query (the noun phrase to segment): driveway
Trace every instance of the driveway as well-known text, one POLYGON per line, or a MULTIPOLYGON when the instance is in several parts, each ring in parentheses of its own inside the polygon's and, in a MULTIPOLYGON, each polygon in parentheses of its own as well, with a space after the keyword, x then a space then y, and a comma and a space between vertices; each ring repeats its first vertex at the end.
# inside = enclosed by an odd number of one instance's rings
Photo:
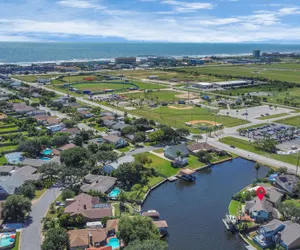
POLYGON ((48 190, 41 197, 32 207, 32 211, 30 215, 32 219, 31 218, 31 223, 26 227, 22 229, 20 243, 20 250, 39 250, 41 249, 42 237, 41 230, 42 232, 42 225, 41 221, 46 214, 48 210, 51 203, 59 196, 60 192, 60 188, 52 188, 48 190))
POLYGON ((147 146, 149 147, 139 148, 135 149, 135 150, 130 152, 126 152, 125 155, 135 155, 137 154, 149 152, 157 149, 162 148, 163 147, 159 147, 147 146))

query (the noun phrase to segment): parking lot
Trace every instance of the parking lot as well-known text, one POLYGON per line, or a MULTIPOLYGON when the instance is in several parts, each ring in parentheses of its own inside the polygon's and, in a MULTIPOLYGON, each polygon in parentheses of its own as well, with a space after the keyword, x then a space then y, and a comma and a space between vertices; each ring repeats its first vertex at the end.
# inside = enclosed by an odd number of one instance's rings
POLYGON ((240 131, 240 135, 251 138, 256 140, 266 138, 270 138, 275 139, 278 143, 276 147, 280 150, 285 151, 291 151, 295 150, 300 149, 300 130, 298 130, 294 127, 286 125, 284 125, 276 123, 272 123, 270 124, 258 126, 255 128, 251 128, 247 130, 240 131))
POLYGON ((270 116, 278 114, 286 113, 287 115, 293 110, 285 108, 277 107, 278 108, 271 107, 271 108, 267 105, 261 105, 263 106, 245 108, 236 110, 234 109, 228 109, 220 110, 219 114, 223 115, 227 115, 233 117, 247 120, 251 121, 264 116, 270 116))

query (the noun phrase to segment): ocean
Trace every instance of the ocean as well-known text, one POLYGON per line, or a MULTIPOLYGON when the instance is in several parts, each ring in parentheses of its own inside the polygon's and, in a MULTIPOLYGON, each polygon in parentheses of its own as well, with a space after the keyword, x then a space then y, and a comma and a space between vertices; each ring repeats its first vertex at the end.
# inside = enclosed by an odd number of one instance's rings
POLYGON ((45 43, 15 42, 0 42, 0 64, 9 63, 19 63, 23 64, 35 62, 51 62, 74 61, 80 61, 104 59, 109 59, 121 56, 134 56, 139 57, 151 55, 156 56, 200 56, 223 55, 228 55, 251 54, 253 49, 259 49, 263 52, 300 52, 300 44, 254 44, 218 43, 215 44, 211 43, 55 43, 57 42, 45 43))

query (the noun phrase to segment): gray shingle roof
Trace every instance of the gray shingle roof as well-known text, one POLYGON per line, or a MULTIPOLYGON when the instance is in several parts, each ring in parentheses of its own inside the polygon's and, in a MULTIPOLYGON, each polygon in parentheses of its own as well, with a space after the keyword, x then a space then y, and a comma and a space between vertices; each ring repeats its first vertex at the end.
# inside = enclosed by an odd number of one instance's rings
POLYGON ((260 201, 257 196, 254 199, 250 201, 246 201, 245 209, 251 211, 249 212, 255 211, 259 211, 263 210, 267 212, 272 212, 273 214, 274 209, 272 204, 264 198, 264 199, 260 201))
POLYGON ((117 178, 111 177, 109 176, 95 175, 90 174, 84 177, 84 179, 89 183, 82 185, 80 189, 84 192, 89 192, 87 191, 93 190, 99 192, 105 193, 112 188, 115 184, 117 180, 117 178))
POLYGON ((292 223, 292 224, 286 226, 282 232, 281 233, 281 238, 284 243, 288 246, 289 246, 297 241, 298 245, 297 244, 297 249, 300 248, 300 225, 296 223, 292 223))

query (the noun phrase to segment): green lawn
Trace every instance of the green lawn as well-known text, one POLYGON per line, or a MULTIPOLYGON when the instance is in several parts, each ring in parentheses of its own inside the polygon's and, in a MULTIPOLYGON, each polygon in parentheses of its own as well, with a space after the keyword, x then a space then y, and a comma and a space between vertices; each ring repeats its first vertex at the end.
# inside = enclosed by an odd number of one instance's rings
POLYGON ((16 150, 18 147, 18 145, 12 145, 10 146, 6 146, 0 147, 0 153, 3 152, 7 152, 16 150))
POLYGON ((19 128, 15 126, 15 127, 4 128, 0 128, 0 131, 1 133, 13 131, 17 131, 18 129, 19 128))
POLYGON ((0 165, 3 165, 8 163, 7 158, 6 160, 5 156, 1 156, 3 157, 0 157, 0 165))
POLYGON ((166 106, 162 106, 157 108, 151 108, 145 107, 139 108, 128 112, 135 115, 148 118, 160 123, 163 124, 178 128, 188 128, 191 132, 196 133, 200 133, 199 129, 186 126, 185 123, 186 122, 197 120, 215 122, 222 124, 226 127, 233 127, 248 123, 247 121, 227 116, 216 116, 216 111, 205 108, 194 108, 187 110, 178 110, 172 109, 166 106))
POLYGON ((189 155, 188 159, 188 163, 190 163, 185 167, 193 169, 197 169, 197 168, 205 166, 206 164, 199 161, 197 157, 193 155, 189 155))
POLYGON ((37 199, 36 200, 40 198, 47 190, 47 188, 43 188, 45 189, 37 190, 35 192, 35 198, 33 199, 37 199))
POLYGON ((158 153, 160 154, 164 152, 164 149, 162 148, 158 148, 160 149, 153 150, 153 152, 158 153))
POLYGON ((229 213, 230 215, 234 215, 236 216, 238 212, 239 206, 239 201, 233 200, 232 199, 229 205, 229 209, 228 207, 229 213))
POLYGON ((112 205, 114 208, 114 215, 115 217, 119 217, 121 215, 120 212, 120 203, 118 202, 114 203, 112 205))
POLYGON ((262 120, 266 120, 270 119, 284 116, 289 115, 286 113, 278 113, 280 114, 276 114, 268 116, 260 117, 256 119, 262 120))
POLYGON ((59 74, 54 74, 52 75, 48 74, 50 75, 46 74, 48 75, 28 75, 18 76, 14 75, 13 77, 22 81, 33 82, 37 81, 38 78, 43 79, 48 79, 59 76, 59 74))
POLYGON ((299 154, 288 155, 284 155, 272 154, 256 149, 253 143, 245 140, 233 137, 225 137, 218 140, 221 142, 230 145, 232 145, 238 148, 252 152, 270 158, 280 161, 295 165, 297 165, 298 155, 299 154))
POLYGON ((163 180, 164 178, 160 176, 155 176, 148 178, 148 182, 149 180, 148 184, 151 188, 152 187, 163 180))
POLYGON ((300 116, 294 116, 296 117, 292 117, 284 119, 283 119, 276 121, 276 122, 288 125, 295 126, 299 126, 300 124, 300 116))
POLYGON ((148 167, 152 167, 158 172, 165 176, 169 177, 177 174, 178 170, 179 169, 174 168, 171 166, 171 162, 164 159, 160 157, 150 153, 142 153, 144 154, 152 160, 152 164, 148 167))
POLYGON ((123 153, 127 152, 131 149, 133 148, 131 146, 127 146, 127 147, 116 149, 119 151, 123 153))
POLYGON ((300 200, 298 199, 299 200, 295 199, 291 199, 293 200, 286 200, 282 203, 288 204, 291 203, 295 205, 300 208, 300 200))
POLYGON ((21 235, 20 232, 16 232, 16 239, 15 246, 10 250, 19 250, 20 238, 21 235))

